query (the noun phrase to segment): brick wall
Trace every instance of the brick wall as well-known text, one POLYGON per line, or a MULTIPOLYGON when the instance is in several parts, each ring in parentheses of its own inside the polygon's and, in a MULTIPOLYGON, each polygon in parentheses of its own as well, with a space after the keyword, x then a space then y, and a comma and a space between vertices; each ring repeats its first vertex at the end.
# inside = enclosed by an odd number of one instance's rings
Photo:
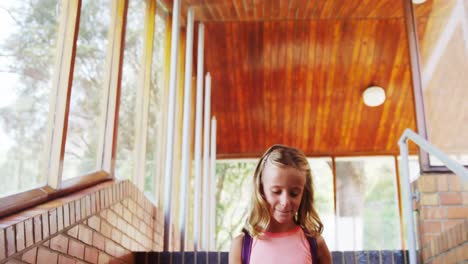
POLYGON ((413 189, 420 194, 419 200, 415 201, 415 207, 417 211, 417 221, 419 236, 420 253, 424 263, 456 263, 468 260, 467 253, 461 254, 461 252, 468 252, 467 228, 468 214, 468 184, 462 182, 461 177, 453 174, 422 174, 413 184, 413 189))
POLYGON ((465 222, 458 225, 446 231, 442 232, 442 234, 434 238, 429 242, 424 245, 422 249, 424 263, 438 264, 453 263, 464 263, 468 262, 468 218, 465 222))
POLYGON ((163 218, 162 213, 149 202, 129 181, 117 182, 112 181, 100 184, 96 186, 64 198, 58 199, 0 220, 0 263, 129 263, 134 263, 132 251, 162 251, 162 244, 163 218))

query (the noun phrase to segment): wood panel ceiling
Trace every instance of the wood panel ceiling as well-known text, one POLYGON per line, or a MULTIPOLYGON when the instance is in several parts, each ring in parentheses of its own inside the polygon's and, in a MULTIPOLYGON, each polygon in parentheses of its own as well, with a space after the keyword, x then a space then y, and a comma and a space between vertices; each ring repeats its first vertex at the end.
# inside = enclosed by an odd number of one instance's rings
POLYGON ((196 20, 205 23, 205 70, 210 72, 212 77, 212 115, 216 116, 218 122, 217 137, 217 148, 218 158, 240 157, 259 157, 268 146, 278 143, 299 147, 309 156, 337 155, 398 154, 397 141, 406 127, 416 130, 408 45, 403 12, 403 1, 393 0, 334 1, 242 0, 182 0, 182 12, 186 13, 188 6, 194 7, 196 20), (387 99, 383 105, 371 108, 363 104, 362 93, 369 85, 378 85, 385 88, 387 99))

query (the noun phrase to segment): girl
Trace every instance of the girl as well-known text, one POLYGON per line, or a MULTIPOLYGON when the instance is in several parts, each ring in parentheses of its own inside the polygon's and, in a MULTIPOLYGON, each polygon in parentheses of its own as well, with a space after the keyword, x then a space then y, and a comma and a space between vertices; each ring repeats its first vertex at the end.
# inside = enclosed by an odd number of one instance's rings
POLYGON ((233 239, 229 257, 229 264, 286 263, 301 263, 326 264, 331 263, 331 256, 324 239, 320 236, 323 226, 313 205, 314 199, 311 170, 304 154, 298 149, 280 145, 274 145, 267 150, 259 161, 254 174, 254 190, 252 196, 251 211, 242 234, 233 239))

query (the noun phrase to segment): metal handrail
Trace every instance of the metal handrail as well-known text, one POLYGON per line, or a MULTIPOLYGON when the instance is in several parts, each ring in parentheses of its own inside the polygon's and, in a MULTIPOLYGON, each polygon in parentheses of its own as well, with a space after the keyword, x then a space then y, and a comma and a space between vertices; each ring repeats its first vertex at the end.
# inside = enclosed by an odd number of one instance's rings
POLYGON ((400 180, 400 185, 403 191, 405 219, 407 228, 406 236, 408 240, 409 263, 417 263, 416 252, 416 244, 414 220, 412 209, 412 199, 413 197, 411 193, 408 160, 408 146, 407 142, 409 138, 420 147, 430 154, 436 157, 449 169, 461 177, 466 182, 468 182, 468 170, 464 167, 435 147, 423 138, 410 129, 406 129, 400 138, 398 142, 400 150, 401 161, 399 164, 399 169, 401 177, 400 180))

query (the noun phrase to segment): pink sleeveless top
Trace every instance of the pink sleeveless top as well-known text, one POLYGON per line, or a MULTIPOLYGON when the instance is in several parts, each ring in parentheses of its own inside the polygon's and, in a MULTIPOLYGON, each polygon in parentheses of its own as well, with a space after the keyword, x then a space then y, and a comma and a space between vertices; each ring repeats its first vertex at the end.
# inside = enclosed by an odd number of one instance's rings
POLYGON ((271 264, 280 263, 282 264, 287 263, 304 263, 311 264, 312 262, 309 243, 302 229, 299 226, 294 229, 283 233, 271 233, 267 232, 260 238, 254 238, 253 240, 250 260, 250 264, 271 263, 271 264))

